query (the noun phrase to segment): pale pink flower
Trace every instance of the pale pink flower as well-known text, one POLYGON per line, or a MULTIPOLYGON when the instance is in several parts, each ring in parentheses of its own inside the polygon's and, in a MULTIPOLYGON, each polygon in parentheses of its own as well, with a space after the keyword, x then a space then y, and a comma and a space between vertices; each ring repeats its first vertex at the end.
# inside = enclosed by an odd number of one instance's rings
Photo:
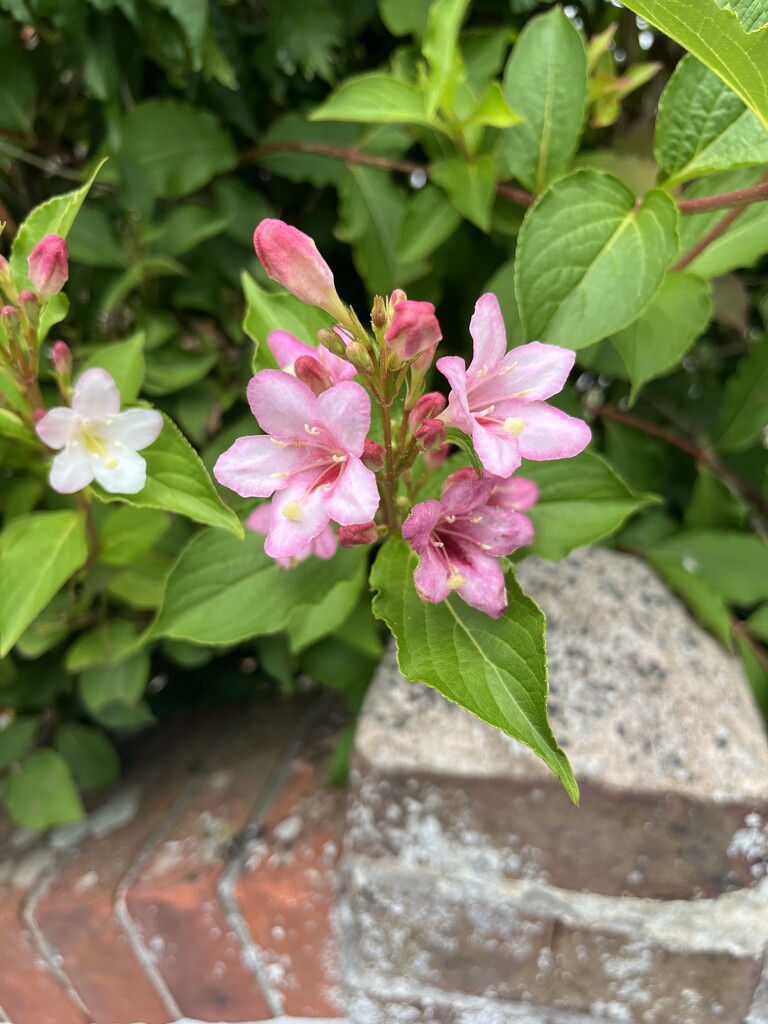
POLYGON ((434 603, 444 601, 454 590, 469 605, 497 619, 506 610, 507 602, 504 575, 499 559, 533 540, 533 527, 528 517, 506 505, 509 495, 498 489, 501 482, 492 478, 470 478, 467 474, 448 484, 440 500, 431 500, 415 505, 402 527, 402 535, 421 557, 414 574, 415 587, 423 601, 434 603))
MULTIPOLYGON (((282 569, 291 569, 313 555, 323 560, 327 560, 333 557, 338 548, 337 538, 329 523, 306 547, 290 558, 280 558, 274 559, 282 569)), ((271 515, 270 503, 264 503, 257 507, 249 516, 246 523, 247 527, 254 532, 264 536, 268 534, 271 515)))
POLYGON ((384 336, 388 347, 403 363, 412 361, 420 357, 419 364, 426 360, 425 366, 429 365, 435 349, 442 337, 441 329, 435 314, 435 308, 432 303, 402 299, 395 304, 393 318, 384 336))
POLYGON ((146 481, 146 461, 137 453, 157 440, 163 426, 162 416, 155 410, 136 408, 120 412, 120 394, 112 377, 104 369, 94 368, 83 373, 74 390, 71 407, 56 407, 47 412, 35 427, 37 434, 50 449, 62 451, 53 459, 49 480, 54 490, 67 494, 81 490, 94 480, 110 493, 134 494, 142 490, 146 481))
POLYGON ((280 369, 296 376, 295 367, 298 360, 304 358, 310 358, 318 362, 330 382, 330 386, 345 380, 354 379, 356 368, 346 360, 336 355, 320 342, 316 348, 302 342, 287 331, 278 330, 270 333, 267 337, 267 343, 280 369))
POLYGON ((37 293, 45 301, 61 291, 68 278, 68 248, 65 240, 57 234, 50 234, 44 238, 37 244, 28 257, 28 269, 29 277, 37 293))
POLYGON ((572 457, 582 451, 592 438, 586 423, 547 404, 545 400, 562 390, 575 360, 575 353, 557 346, 533 342, 507 352, 506 332, 497 298, 489 293, 479 299, 469 328, 475 347, 469 368, 461 357, 443 357, 435 364, 451 385, 447 415, 455 426, 471 435, 476 452, 488 473, 507 478, 520 466, 521 459, 546 460, 572 457))
POLYGON ((274 558, 291 558, 299 553, 333 521, 346 526, 372 520, 380 501, 375 475, 360 461, 370 423, 370 397, 355 381, 343 381, 317 396, 300 380, 279 370, 263 370, 253 377, 247 391, 252 412, 266 435, 241 437, 218 460, 213 472, 220 482, 244 497, 268 497, 275 493, 265 551, 274 558))

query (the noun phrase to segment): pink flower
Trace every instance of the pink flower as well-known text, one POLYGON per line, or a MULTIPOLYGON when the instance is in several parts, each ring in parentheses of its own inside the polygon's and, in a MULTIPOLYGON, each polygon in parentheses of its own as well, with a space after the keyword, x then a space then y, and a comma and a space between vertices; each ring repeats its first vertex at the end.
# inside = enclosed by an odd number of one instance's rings
POLYGON ((508 506, 509 495, 495 478, 470 479, 467 474, 449 483, 440 500, 431 500, 415 505, 402 527, 402 535, 421 557, 414 574, 416 589, 423 600, 434 603, 444 601, 454 589, 467 604, 497 619, 506 610, 507 602, 503 570, 498 559, 533 540, 533 528, 528 517, 508 506))
POLYGON ((349 313, 335 290, 333 273, 319 252, 314 240, 299 230, 278 219, 263 219, 254 232, 254 245, 256 253, 269 277, 276 281, 304 303, 322 308, 344 323, 349 323, 349 313))
POLYGON ((241 437, 218 460, 213 471, 220 482, 244 497, 267 497, 275 493, 265 551, 274 558, 295 557, 333 521, 346 526, 372 520, 380 502, 375 475, 362 464, 361 457, 370 423, 370 399, 362 387, 354 381, 343 381, 317 396, 302 382, 282 371, 264 370, 253 376, 247 391, 252 411, 266 435, 241 437))
MULTIPOLYGON (((534 481, 526 478, 514 476, 507 478, 501 478, 487 475, 483 478, 489 480, 494 484, 488 503, 494 506, 516 512, 523 512, 531 508, 538 499, 538 488, 534 481)), ((455 483, 463 481, 477 479, 474 469, 470 467, 465 467, 448 476, 443 485, 443 492, 455 483)))
POLYGON ((562 390, 575 359, 575 352, 536 341, 507 352, 506 334, 498 301, 494 295, 486 294, 479 299, 470 326, 475 349, 469 369, 460 357, 444 357, 435 364, 451 384, 448 414, 455 425, 472 436, 475 449, 487 472, 507 478, 520 466, 521 459, 544 460, 572 457, 582 451, 591 440, 591 432, 584 422, 546 404, 545 400, 562 390))
POLYGON ((74 390, 71 407, 56 407, 47 412, 36 426, 36 433, 49 448, 62 451, 53 460, 49 478, 52 488, 60 493, 68 494, 81 490, 95 479, 107 492, 131 494, 141 491, 146 481, 146 462, 137 452, 153 443, 163 428, 163 417, 154 410, 138 408, 120 412, 120 395, 113 379, 104 369, 94 368, 83 373, 74 390))
POLYGON ((339 542, 342 547, 349 548, 360 546, 366 546, 375 542, 379 536, 378 529, 375 522, 371 522, 358 524, 349 526, 341 526, 339 529, 339 542))
POLYGON ((278 330, 270 333, 267 337, 267 343, 280 369, 296 376, 296 364, 299 359, 310 358, 319 363, 331 385, 354 378, 357 370, 349 362, 333 353, 324 344, 319 344, 316 348, 304 343, 286 331, 278 330))
POLYGON ((64 239, 56 234, 50 234, 41 240, 28 256, 28 267, 29 277, 38 295, 45 301, 60 292, 68 278, 68 248, 64 239))
POLYGON ((403 363, 410 362, 420 356, 426 359, 428 366, 434 350, 443 336, 435 314, 435 308, 432 303, 415 301, 405 299, 396 302, 393 319, 384 336, 389 349, 394 352, 403 363))
MULTIPOLYGON (((281 568, 290 569, 302 562, 312 555, 324 560, 331 559, 338 549, 338 542, 333 530, 329 524, 304 548, 291 558, 277 558, 276 561, 281 568)), ((268 532, 271 515, 270 503, 264 503, 256 508, 249 516, 246 524, 249 529, 256 533, 266 536, 268 532)))

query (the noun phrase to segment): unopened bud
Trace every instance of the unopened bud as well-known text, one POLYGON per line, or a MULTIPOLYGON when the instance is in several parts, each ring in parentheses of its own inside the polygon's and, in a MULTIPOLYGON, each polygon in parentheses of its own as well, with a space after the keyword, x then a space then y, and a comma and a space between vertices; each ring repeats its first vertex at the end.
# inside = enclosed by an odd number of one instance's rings
POLYGON ((385 450, 383 446, 369 439, 365 441, 362 456, 362 462, 366 467, 374 472, 378 472, 384 467, 385 450))
POLYGON ((64 377, 68 377, 71 372, 72 366, 72 354, 67 344, 62 341, 58 341, 54 343, 51 352, 51 356, 57 375, 64 377))
POLYGON ((377 295, 374 299, 373 306, 371 312, 371 324, 374 331, 383 329, 387 323, 387 316, 385 302, 381 296, 377 295))
POLYGON ((338 532, 338 539, 341 546, 347 548, 371 544, 378 538, 378 528, 374 522, 346 526, 340 526, 338 532))
POLYGON ((385 340, 390 350, 396 353, 403 362, 410 362, 423 354, 429 353, 428 359, 442 337, 440 326, 435 316, 435 308, 432 303, 404 300, 396 304, 392 321, 385 334, 385 340))
POLYGON ((6 305, 0 309, 0 319, 6 334, 10 337, 15 335, 19 328, 20 323, 19 312, 14 306, 6 305))
POLYGON ((405 292, 401 289, 395 289, 392 293, 390 297, 390 305, 393 307, 402 301, 406 301, 407 297, 405 292))
POLYGON ((301 356, 294 362, 294 375, 317 396, 331 388, 333 382, 327 369, 316 359, 311 356, 301 356))
POLYGON ((37 326, 40 314, 40 304, 38 296, 30 290, 23 290, 19 295, 19 305, 29 323, 33 326, 37 326))
POLYGON ((446 460, 450 452, 451 445, 447 443, 436 449, 431 451, 424 452, 424 464, 427 469, 434 470, 443 464, 446 460))
POLYGON ((68 279, 68 249, 65 240, 57 234, 51 234, 42 239, 29 255, 28 260, 28 267, 29 277, 38 295, 44 301, 59 293, 68 279))
POLYGON ((438 417, 446 407, 447 401, 444 395, 439 392, 430 392, 421 396, 415 404, 409 415, 409 425, 412 430, 416 430, 426 419, 438 417))
POLYGON ((359 342, 354 341, 346 347, 345 354, 345 358, 357 368, 361 370, 370 370, 373 364, 370 354, 359 342))
POLYGON ((9 289, 13 290, 13 277, 10 265, 5 257, 0 254, 0 288, 7 292, 9 289))
POLYGON ((317 340, 322 344, 331 352, 336 355, 344 357, 349 340, 339 331, 328 329, 322 329, 317 332, 317 340))
POLYGON ((415 432, 414 436, 421 451, 432 451, 442 446, 446 441, 446 427, 442 420, 434 418, 426 418, 415 432))

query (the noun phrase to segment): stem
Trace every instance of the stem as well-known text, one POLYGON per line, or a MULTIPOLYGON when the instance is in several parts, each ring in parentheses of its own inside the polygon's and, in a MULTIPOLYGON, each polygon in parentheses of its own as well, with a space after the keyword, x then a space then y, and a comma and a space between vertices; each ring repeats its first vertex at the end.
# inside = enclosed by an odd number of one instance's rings
POLYGON ((671 267, 672 271, 679 271, 684 269, 688 266, 705 250, 724 233, 745 210, 747 206, 740 206, 731 209, 696 243, 671 267))
POLYGON ((98 535, 93 515, 92 502, 89 495, 85 492, 81 491, 74 495, 77 505, 85 513, 85 521, 88 550, 88 558, 87 567, 90 568, 97 562, 99 550, 98 535))
POLYGON ((768 200, 768 180, 764 180, 752 186, 726 193, 690 199, 682 199, 678 201, 678 207, 681 214, 693 214, 715 210, 731 208, 742 208, 756 202, 768 200))

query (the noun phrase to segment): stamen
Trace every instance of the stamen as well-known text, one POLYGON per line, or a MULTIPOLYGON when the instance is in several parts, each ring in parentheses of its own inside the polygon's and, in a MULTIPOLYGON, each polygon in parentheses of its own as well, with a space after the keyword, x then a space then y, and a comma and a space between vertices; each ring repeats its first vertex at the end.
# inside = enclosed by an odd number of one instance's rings
POLYGON ((469 521, 473 524, 477 524, 482 522, 483 518, 482 516, 479 516, 475 517, 470 517, 469 521))
POLYGON ((522 398, 531 393, 533 389, 532 388, 528 388, 515 393, 512 397, 517 399, 522 398))
POLYGON ((347 455, 333 455, 332 458, 333 462, 340 464, 347 461, 347 455))
POLYGON ((487 364, 483 364, 482 368, 476 372, 475 377, 481 377, 487 375, 489 368, 487 364))
POLYGON ((286 504, 282 511, 283 516, 293 522, 302 522, 305 518, 304 512, 300 504, 296 499, 286 504))
POLYGON ((305 423, 304 426, 304 430, 311 436, 317 436, 320 432, 319 428, 305 423))
POLYGON ((275 437, 270 435, 270 441, 274 444, 279 447, 287 447, 288 442, 281 441, 275 437))
POLYGON ((290 474, 284 471, 276 472, 270 475, 271 478, 287 478, 290 474))
POLYGON ((446 516, 446 521, 451 524, 455 522, 456 520, 456 516, 454 515, 450 515, 446 516))
POLYGON ((490 415, 495 410, 495 406, 493 403, 484 409, 474 414, 479 417, 485 417, 490 415))

